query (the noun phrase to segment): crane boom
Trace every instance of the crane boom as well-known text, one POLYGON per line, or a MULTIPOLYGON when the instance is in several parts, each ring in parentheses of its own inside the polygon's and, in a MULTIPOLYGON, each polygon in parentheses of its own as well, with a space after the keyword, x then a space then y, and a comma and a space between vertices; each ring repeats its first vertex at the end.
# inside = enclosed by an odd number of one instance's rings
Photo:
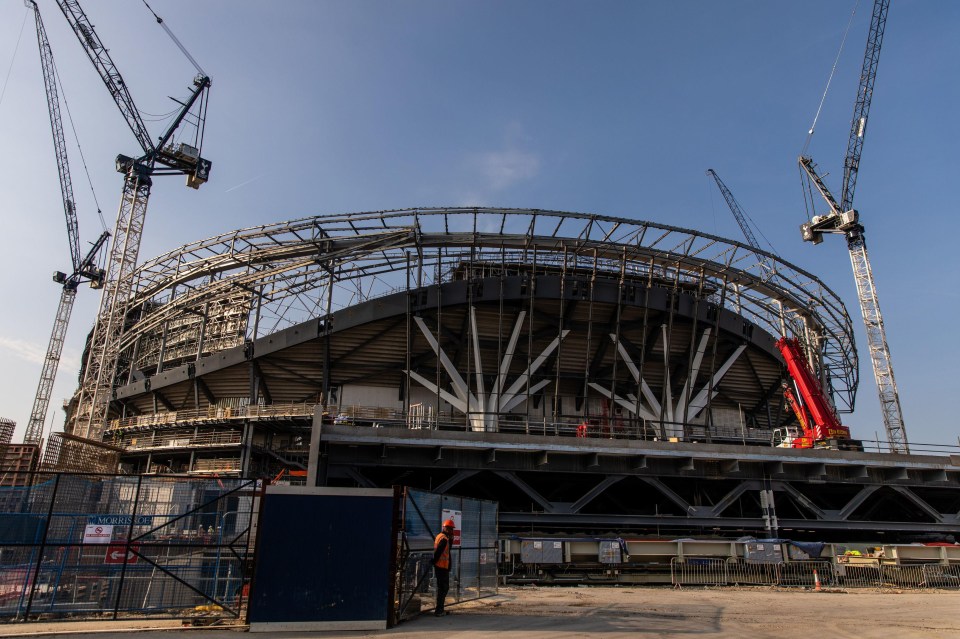
POLYGON ((194 80, 191 95, 181 105, 180 111, 154 146, 124 81, 77 0, 57 0, 59 6, 141 147, 143 154, 135 158, 118 155, 116 165, 118 172, 124 173, 124 184, 106 270, 106 277, 97 317, 91 338, 75 411, 69 429, 77 436, 98 440, 106 423, 120 356, 122 336, 127 309, 133 287, 133 273, 137 264, 153 174, 178 174, 187 176, 187 185, 195 189, 208 180, 211 163, 200 156, 206 108, 204 97, 211 84, 210 78, 201 73, 194 80), (176 148, 169 143, 195 105, 199 110, 194 121, 197 131, 192 146, 181 142, 176 148))
POLYGON ((841 206, 844 211, 852 208, 860 160, 872 98, 881 48, 889 7, 889 0, 875 0, 868 37, 852 119, 844 168, 841 206))
POLYGON ((833 196, 818 173, 811 158, 800 156, 799 161, 803 174, 825 200, 831 210, 824 216, 815 216, 801 227, 803 239, 816 244, 822 242, 822 233, 840 233, 845 236, 851 261, 859 303, 864 321, 873 372, 876 382, 884 425, 891 452, 909 453, 909 447, 885 329, 864 235, 865 230, 853 205, 853 199, 876 76, 877 68, 889 7, 889 0, 875 0, 844 164, 844 174, 840 204, 833 196))
POLYGON ((819 382, 807 362, 799 342, 796 338, 783 337, 776 342, 776 346, 781 352, 791 377, 794 381, 803 400, 804 406, 809 412, 810 424, 800 421, 804 429, 812 431, 817 441, 833 438, 850 438, 850 430, 842 425, 834 409, 828 400, 819 382))
POLYGON ((67 232, 73 270, 71 276, 58 272, 54 276, 54 281, 62 285, 61 296, 43 364, 40 379, 25 434, 24 444, 36 444, 40 442, 67 331, 79 284, 90 280, 91 285, 98 286, 102 283, 103 273, 96 266, 95 260, 109 234, 104 231, 84 258, 80 257, 78 222, 74 202, 71 178, 57 90, 56 74, 52 51, 36 1, 29 0, 28 5, 34 10, 44 83, 66 220, 67 232))
POLYGON ((714 179, 731 212, 734 216, 743 233, 751 247, 755 250, 762 269, 764 273, 764 280, 767 280, 775 275, 775 270, 771 261, 763 254, 759 244, 748 223, 745 215, 731 192, 713 169, 707 169, 706 174, 714 179))
POLYGON ((72 268, 75 270, 79 269, 81 260, 78 233, 78 225, 71 177, 68 167, 67 151, 61 116, 53 55, 37 4, 30 0, 31 7, 34 12, 44 84, 58 170, 62 198, 65 214, 72 268))
POLYGON ((154 149, 151 138, 128 89, 127 85, 117 69, 107 49, 100 40, 92 24, 76 0, 57 0, 59 7, 82 45, 85 52, 93 64, 144 152, 148 153, 154 149))

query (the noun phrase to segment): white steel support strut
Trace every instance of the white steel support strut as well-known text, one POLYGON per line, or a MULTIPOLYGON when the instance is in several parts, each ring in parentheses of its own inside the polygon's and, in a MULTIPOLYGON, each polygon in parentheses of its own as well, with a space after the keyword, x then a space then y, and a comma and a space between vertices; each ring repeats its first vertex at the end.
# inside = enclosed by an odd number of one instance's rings
POLYGON ((532 377, 570 331, 566 330, 551 342, 519 377, 503 392, 514 354, 517 341, 522 329, 526 311, 521 311, 516 319, 507 350, 499 366, 499 374, 488 394, 482 376, 479 341, 477 337, 475 308, 470 306, 470 319, 473 330, 472 348, 476 371, 476 394, 469 389, 469 374, 461 375, 420 316, 413 318, 449 376, 453 393, 441 388, 415 371, 405 370, 408 376, 468 416, 471 429, 477 432, 498 430, 499 414, 509 412, 527 400, 528 396, 537 393, 551 382, 547 379, 531 384, 532 377))
POLYGON ((125 316, 133 285, 132 275, 136 266, 151 186, 150 177, 137 173, 136 163, 125 176, 124 186, 107 267, 106 278, 97 319, 88 350, 88 355, 74 421, 73 435, 98 440, 105 427, 114 385, 125 316))
MULTIPOLYGON (((662 407, 651 390, 646 380, 642 379, 638 368, 622 344, 617 342, 616 334, 610 334, 610 338, 617 345, 617 350, 637 384, 637 392, 622 397, 611 390, 599 384, 590 382, 589 386, 622 407, 628 412, 648 421, 658 421, 665 418, 668 423, 673 423, 673 416, 681 416, 685 423, 697 418, 706 407, 709 400, 718 393, 717 386, 747 347, 743 344, 739 345, 714 373, 709 381, 701 387, 687 404, 687 398, 692 395, 704 354, 706 351, 712 329, 707 327, 702 334, 692 367, 684 384, 684 388, 677 403, 673 405, 672 394, 667 391, 668 403, 662 407), (645 406, 638 399, 639 395, 645 397, 650 407, 645 406)), ((679 432, 672 432, 668 435, 683 435, 679 432)), ((665 375, 665 384, 669 384, 669 377, 665 375)))
POLYGON ((896 452, 909 453, 909 447, 903 422, 902 412, 883 321, 865 241, 862 235, 849 242, 848 246, 861 310, 864 320, 870 357, 877 386, 882 414, 891 451, 896 452))

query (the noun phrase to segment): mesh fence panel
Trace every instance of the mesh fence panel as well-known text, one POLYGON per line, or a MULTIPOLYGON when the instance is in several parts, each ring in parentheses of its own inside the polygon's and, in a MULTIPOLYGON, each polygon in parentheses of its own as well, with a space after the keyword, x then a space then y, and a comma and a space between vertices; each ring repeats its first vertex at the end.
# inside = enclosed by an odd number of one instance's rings
POLYGON ((673 557, 671 561, 671 582, 676 588, 688 585, 719 586, 726 585, 728 581, 727 570, 727 563, 724 559, 706 558, 683 558, 673 557))
POLYGON ((859 588, 879 588, 881 584, 881 575, 880 566, 878 561, 874 561, 867 563, 837 563, 836 570, 838 584, 844 587, 859 588))
POLYGON ((738 559, 732 558, 727 560, 726 570, 728 583, 732 585, 776 585, 778 578, 778 563, 749 563, 738 559))
POLYGON ((26 619, 128 613, 179 617, 199 611, 239 617, 240 592, 248 575, 252 547, 251 528, 260 487, 253 480, 35 473, 21 486, 0 489, 0 618, 26 619))
POLYGON ((960 589, 960 564, 943 565, 941 564, 929 564, 922 567, 923 573, 923 584, 925 588, 946 589, 951 589, 955 590, 960 589))
POLYGON ((830 561, 801 561, 778 564, 777 586, 788 587, 816 588, 818 580, 822 587, 837 585, 836 573, 830 561))
POLYGON ((884 565, 880 565, 881 577, 881 587, 904 589, 915 589, 922 588, 925 582, 923 565, 884 565))
POLYGON ((450 590, 447 598, 459 602, 489 596, 497 593, 497 503, 430 493, 407 488, 404 503, 403 539, 398 578, 398 617, 402 619, 419 613, 421 609, 432 608, 436 598, 436 586, 432 568, 433 544, 445 518, 459 519, 459 526, 451 552, 450 590))

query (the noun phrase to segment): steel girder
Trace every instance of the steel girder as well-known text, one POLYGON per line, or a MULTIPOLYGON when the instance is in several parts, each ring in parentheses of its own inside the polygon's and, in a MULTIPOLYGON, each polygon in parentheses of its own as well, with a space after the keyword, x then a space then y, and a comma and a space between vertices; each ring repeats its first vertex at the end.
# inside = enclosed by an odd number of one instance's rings
POLYGON ((841 409, 852 409, 858 382, 852 323, 841 300, 815 276, 770 254, 762 257, 776 263, 776 277, 769 278, 754 250, 745 244, 692 230, 647 222, 587 214, 527 209, 415 209, 317 217, 235 231, 188 245, 146 263, 136 270, 134 292, 128 307, 145 309, 140 318, 121 337, 121 349, 131 349, 142 336, 155 335, 188 314, 200 315, 208 305, 222 299, 224 309, 247 295, 240 311, 251 314, 245 323, 248 340, 323 314, 324 307, 340 308, 410 287, 412 276, 420 287, 448 281, 460 264, 535 264, 538 270, 584 268, 673 282, 707 291, 715 303, 728 307, 771 334, 779 334, 784 323, 788 332, 802 337, 812 327, 841 409))
MULTIPOLYGON (((948 457, 862 453, 845 451, 805 451, 656 442, 587 441, 558 437, 527 437, 485 433, 481 439, 459 432, 411 432, 401 429, 377 429, 324 425, 321 434, 323 476, 328 484, 350 480, 362 485, 378 485, 396 471, 404 471, 407 481, 421 481, 438 492, 471 495, 481 490, 498 492, 504 504, 526 501, 532 508, 501 508, 501 526, 533 526, 541 530, 594 530, 613 527, 625 532, 661 528, 693 534, 705 529, 761 531, 765 528, 757 497, 764 488, 774 491, 779 530, 806 531, 806 537, 846 533, 912 538, 925 534, 960 535, 960 462, 948 457), (654 514, 632 506, 644 501, 672 505, 671 512, 654 514), (937 491, 942 497, 935 505, 921 493, 937 491), (564 483, 563 495, 556 488, 564 483), (619 508, 604 507, 617 502, 619 508)), ((486 498, 499 496, 483 491, 486 498)))

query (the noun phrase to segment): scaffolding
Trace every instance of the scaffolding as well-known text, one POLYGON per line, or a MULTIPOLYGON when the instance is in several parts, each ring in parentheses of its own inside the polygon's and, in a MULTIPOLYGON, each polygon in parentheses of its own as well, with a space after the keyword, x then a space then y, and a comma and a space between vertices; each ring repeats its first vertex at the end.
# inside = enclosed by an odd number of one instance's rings
POLYGON ((111 473, 116 472, 119 462, 119 457, 123 449, 100 442, 91 440, 66 433, 52 433, 44 452, 41 469, 47 471, 70 472, 111 473))

